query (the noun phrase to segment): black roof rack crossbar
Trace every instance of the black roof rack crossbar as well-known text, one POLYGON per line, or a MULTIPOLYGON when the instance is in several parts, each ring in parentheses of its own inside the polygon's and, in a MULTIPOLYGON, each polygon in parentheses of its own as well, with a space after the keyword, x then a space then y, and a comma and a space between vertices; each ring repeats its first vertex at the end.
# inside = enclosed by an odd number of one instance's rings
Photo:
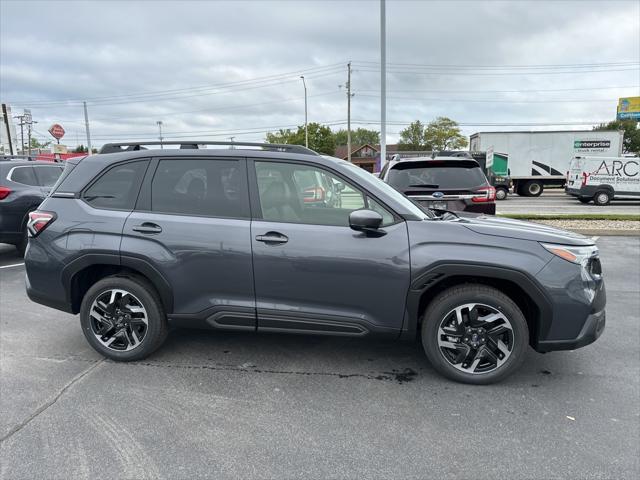
POLYGON ((232 149, 241 149, 244 147, 255 147, 265 151, 269 151, 289 153, 293 153, 318 156, 317 152, 300 145, 263 143, 245 142, 201 141, 152 141, 148 142, 142 141, 140 142, 130 142, 108 143, 104 144, 99 152, 100 154, 122 152, 136 150, 146 150, 145 146, 157 145, 161 146, 168 145, 179 145, 179 149, 198 149, 200 145, 209 145, 226 146, 232 149))

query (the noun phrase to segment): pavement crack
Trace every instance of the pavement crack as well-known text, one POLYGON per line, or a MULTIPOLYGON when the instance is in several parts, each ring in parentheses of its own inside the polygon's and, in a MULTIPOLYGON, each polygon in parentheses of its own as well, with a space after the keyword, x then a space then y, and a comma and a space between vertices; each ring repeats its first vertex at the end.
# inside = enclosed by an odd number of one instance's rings
POLYGON ((50 399, 34 411, 34 412, 21 422, 9 430, 10 431, 0 439, 0 444, 4 443, 7 440, 20 431, 50 407, 55 404, 64 393, 83 378, 90 373, 105 361, 104 359, 98 361, 74 377, 68 382, 50 399))

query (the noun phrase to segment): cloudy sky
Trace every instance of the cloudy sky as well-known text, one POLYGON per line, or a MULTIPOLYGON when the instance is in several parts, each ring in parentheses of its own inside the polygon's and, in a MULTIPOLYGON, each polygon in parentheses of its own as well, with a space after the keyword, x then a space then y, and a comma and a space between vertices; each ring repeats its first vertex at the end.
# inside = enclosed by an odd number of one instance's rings
MULTIPOLYGON (((43 139, 51 122, 59 122, 68 130, 64 143, 71 145, 85 141, 81 100, 87 100, 94 144, 117 140, 156 139, 158 119, 162 121, 165 138, 228 139, 262 141, 266 132, 304 123, 304 92, 300 75, 306 76, 309 98, 309 120, 329 124, 335 129, 345 127, 347 63, 352 61, 352 126, 380 129, 379 1, 140 1, 45 2, 0 0, 0 99, 10 104, 16 114, 29 107, 43 139)), ((640 1, 387 1, 388 142, 395 142, 402 127, 417 118, 425 122, 442 115, 460 122, 465 134, 487 130, 590 128, 586 123, 613 120, 618 96, 640 95, 640 1)))

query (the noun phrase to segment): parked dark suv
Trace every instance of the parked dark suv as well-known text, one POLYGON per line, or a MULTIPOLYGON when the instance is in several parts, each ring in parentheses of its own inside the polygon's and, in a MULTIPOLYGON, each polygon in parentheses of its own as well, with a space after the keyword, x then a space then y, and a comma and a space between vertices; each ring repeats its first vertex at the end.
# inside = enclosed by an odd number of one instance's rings
POLYGON ((422 206, 435 210, 446 211, 461 211, 490 214, 495 214, 496 189, 490 184, 478 162, 471 158, 461 158, 449 156, 443 156, 434 158, 420 157, 392 160, 385 165, 380 174, 380 178, 402 193, 422 206))
POLYGON ((504 378, 522 363, 528 344, 539 352, 578 348, 596 340, 605 326, 605 293, 597 247, 586 237, 536 224, 482 216, 437 215, 421 209, 396 190, 355 165, 291 145, 234 144, 232 149, 169 149, 165 141, 165 150, 136 150, 70 159, 58 185, 37 211, 30 214, 30 238, 26 256, 26 289, 31 300, 74 314, 78 313, 85 338, 99 352, 116 361, 139 360, 154 352, 166 338, 169 324, 207 326, 218 329, 359 336, 378 335, 411 340, 420 335, 428 358, 439 372, 459 382, 488 383, 504 378), (314 172, 340 185, 341 201, 330 205, 306 205, 307 175, 300 172, 314 172), (304 186, 296 183, 299 176, 306 177, 304 186))
POLYGON ((23 160, 17 160, 9 158, 0 160, 0 243, 14 244, 22 256, 27 244, 27 227, 28 213, 36 209, 48 193, 59 177, 63 170, 63 166, 55 163, 23 160))

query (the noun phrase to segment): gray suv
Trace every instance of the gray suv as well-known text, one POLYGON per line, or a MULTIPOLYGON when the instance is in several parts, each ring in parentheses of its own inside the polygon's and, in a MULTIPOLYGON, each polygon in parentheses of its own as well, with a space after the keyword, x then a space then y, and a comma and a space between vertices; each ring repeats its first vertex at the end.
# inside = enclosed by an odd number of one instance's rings
POLYGON ((139 144, 109 144, 101 150, 113 152, 69 160, 57 185, 28 222, 30 238, 26 254, 26 289, 31 300, 80 316, 81 327, 88 342, 102 355, 117 361, 134 361, 148 356, 164 342, 170 325, 205 326, 217 329, 353 336, 381 335, 409 341, 420 337, 432 367, 455 381, 480 384, 501 380, 519 367, 529 345, 539 352, 578 348, 597 340, 605 326, 605 292, 597 246, 584 236, 536 224, 478 215, 432 214, 369 173, 343 160, 321 156, 300 146, 234 143, 232 149, 207 145, 180 145, 180 149, 146 150, 139 144), (310 189, 338 185, 333 202, 306 202, 310 189))

